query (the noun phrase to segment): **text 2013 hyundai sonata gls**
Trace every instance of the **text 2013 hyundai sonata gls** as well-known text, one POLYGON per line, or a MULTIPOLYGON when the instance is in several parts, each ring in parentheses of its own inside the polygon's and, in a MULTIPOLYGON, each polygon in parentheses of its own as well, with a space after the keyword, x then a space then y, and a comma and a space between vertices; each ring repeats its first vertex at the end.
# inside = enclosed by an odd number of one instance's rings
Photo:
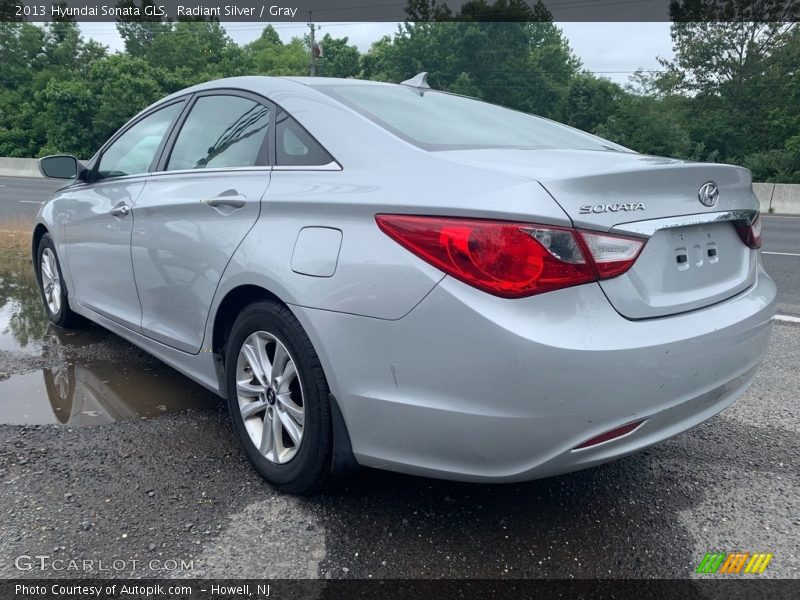
POLYGON ((131 119, 85 167, 69 156, 47 157, 40 164, 45 175, 74 179, 42 207, 34 232, 33 253, 47 311, 54 324, 68 327, 80 315, 109 328, 227 399, 235 429, 254 468, 277 487, 296 494, 321 488, 336 473, 354 464, 454 479, 503 482, 530 479, 597 464, 647 446, 692 427, 727 407, 746 389, 767 349, 777 290, 761 265, 758 207, 748 170, 731 166, 693 163, 642 155, 554 122, 471 99, 428 89, 422 76, 400 85, 333 79, 246 77, 209 82, 169 96, 131 119))

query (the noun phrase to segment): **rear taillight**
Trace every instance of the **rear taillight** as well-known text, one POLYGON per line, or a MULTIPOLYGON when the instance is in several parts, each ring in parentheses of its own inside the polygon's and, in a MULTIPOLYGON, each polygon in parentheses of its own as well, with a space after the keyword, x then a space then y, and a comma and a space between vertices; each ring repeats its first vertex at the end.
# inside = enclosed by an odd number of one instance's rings
POLYGON ((617 276, 628 270, 638 256, 644 244, 644 240, 597 233, 583 232, 563 227, 477 219, 404 215, 376 215, 376 221, 382 231, 413 253, 446 273, 472 286, 501 297, 518 298, 617 276))
POLYGON ((760 248, 762 243, 761 232, 761 224, 760 215, 757 214, 754 220, 749 224, 745 221, 736 222, 736 228, 739 235, 743 242, 752 249, 756 249, 760 248))
POLYGON ((634 263, 644 245, 644 241, 637 238, 622 237, 614 235, 585 232, 579 232, 585 242, 592 257, 594 264, 601 279, 613 278, 626 272, 634 263))

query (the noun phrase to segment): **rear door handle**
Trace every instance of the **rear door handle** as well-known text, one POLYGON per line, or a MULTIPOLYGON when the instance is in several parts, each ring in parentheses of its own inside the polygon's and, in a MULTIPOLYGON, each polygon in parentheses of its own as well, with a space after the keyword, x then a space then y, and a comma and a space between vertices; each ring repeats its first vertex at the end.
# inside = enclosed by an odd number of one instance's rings
POLYGON ((228 206, 236 209, 241 208, 246 204, 246 197, 242 195, 232 195, 228 196, 220 196, 204 199, 203 202, 212 207, 217 207, 228 206))
POLYGON ((127 216, 130 212, 130 208, 127 204, 123 204, 113 208, 110 212, 111 215, 115 217, 123 217, 127 216))

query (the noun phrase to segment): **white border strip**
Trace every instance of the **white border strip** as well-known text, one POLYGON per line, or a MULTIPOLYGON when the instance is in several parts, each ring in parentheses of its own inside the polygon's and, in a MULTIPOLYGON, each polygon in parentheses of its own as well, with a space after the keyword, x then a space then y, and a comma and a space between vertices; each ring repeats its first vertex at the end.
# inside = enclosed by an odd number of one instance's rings
POLYGON ((778 252, 774 252, 762 251, 762 254, 769 255, 774 255, 791 256, 800 257, 800 253, 778 252))
POLYGON ((789 316, 785 315, 776 315, 772 318, 777 321, 778 321, 794 323, 800 323, 800 317, 789 316))

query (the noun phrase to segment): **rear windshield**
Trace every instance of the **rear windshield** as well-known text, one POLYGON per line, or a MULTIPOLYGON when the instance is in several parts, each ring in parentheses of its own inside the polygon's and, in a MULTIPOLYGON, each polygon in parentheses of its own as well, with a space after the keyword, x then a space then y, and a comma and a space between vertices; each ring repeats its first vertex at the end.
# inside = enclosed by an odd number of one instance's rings
POLYGON ((537 148, 603 150, 627 150, 622 147, 592 135, 552 121, 489 103, 448 93, 399 85, 349 84, 316 84, 314 88, 340 101, 401 138, 426 150, 449 150, 483 148, 537 148))

